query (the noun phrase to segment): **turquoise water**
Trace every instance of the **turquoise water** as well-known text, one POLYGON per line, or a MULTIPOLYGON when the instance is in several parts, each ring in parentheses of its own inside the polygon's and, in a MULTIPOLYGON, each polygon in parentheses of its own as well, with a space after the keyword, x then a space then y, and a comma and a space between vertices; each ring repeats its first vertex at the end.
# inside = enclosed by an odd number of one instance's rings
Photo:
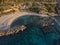
POLYGON ((60 45, 60 32, 59 31, 60 29, 58 29, 58 26, 55 22, 55 25, 51 26, 49 26, 49 31, 51 32, 44 32, 44 30, 41 25, 41 20, 43 19, 37 16, 24 16, 22 17, 21 17, 14 21, 11 25, 12 29, 15 25, 15 28, 17 25, 17 27, 21 25, 24 25, 28 28, 26 30, 22 32, 23 31, 18 32, 20 33, 14 34, 7 36, 0 37, 0 45, 57 45, 58 42, 58 45, 60 45))

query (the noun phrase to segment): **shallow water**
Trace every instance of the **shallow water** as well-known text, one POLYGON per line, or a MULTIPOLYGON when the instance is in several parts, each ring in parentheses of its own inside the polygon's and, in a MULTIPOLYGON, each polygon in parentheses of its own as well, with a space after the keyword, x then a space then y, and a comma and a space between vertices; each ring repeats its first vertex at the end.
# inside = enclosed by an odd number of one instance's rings
POLYGON ((23 16, 24 17, 21 17, 16 20, 12 23, 11 27, 12 29, 15 25, 15 28, 17 25, 17 27, 21 25, 24 25, 28 28, 22 32, 21 30, 19 33, 7 36, 0 37, 0 45, 57 45, 58 42, 58 45, 60 45, 60 33, 57 31, 60 30, 60 29, 56 28, 58 27, 57 23, 55 26, 50 26, 49 28, 50 32, 44 32, 40 22, 40 21, 43 19, 37 16, 33 17, 35 16, 25 16, 27 17, 23 16))

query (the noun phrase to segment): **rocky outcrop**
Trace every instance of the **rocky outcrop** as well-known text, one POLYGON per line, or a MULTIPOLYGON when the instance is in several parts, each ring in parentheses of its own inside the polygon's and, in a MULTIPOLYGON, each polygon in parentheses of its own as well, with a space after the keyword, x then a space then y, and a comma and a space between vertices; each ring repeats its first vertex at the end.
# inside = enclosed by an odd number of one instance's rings
POLYGON ((6 31, 2 31, 0 32, 0 36, 8 35, 12 34, 17 33, 20 31, 24 31, 27 27, 23 25, 21 26, 17 27, 19 28, 7 30, 6 31))

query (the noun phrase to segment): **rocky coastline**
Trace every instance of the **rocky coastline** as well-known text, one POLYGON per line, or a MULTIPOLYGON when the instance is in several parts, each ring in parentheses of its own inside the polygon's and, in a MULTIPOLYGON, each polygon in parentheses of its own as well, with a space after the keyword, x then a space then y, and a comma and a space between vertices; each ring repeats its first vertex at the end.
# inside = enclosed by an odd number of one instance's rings
POLYGON ((20 27, 14 29, 10 29, 6 31, 6 30, 2 32, 1 30, 0 35, 1 36, 3 36, 13 34, 18 33, 18 32, 26 30, 27 27, 23 25, 22 26, 18 26, 20 27))

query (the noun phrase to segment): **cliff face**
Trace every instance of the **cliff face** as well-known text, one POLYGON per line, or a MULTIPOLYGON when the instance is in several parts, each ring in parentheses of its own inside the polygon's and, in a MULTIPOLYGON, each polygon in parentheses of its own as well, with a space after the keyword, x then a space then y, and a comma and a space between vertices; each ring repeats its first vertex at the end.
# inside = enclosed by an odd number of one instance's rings
MULTIPOLYGON (((9 9, 8 7, 8 11, 11 7, 15 7, 13 6, 20 8, 19 6, 23 3, 29 2, 27 3, 31 2, 30 6, 33 5, 32 7, 34 7, 34 5, 32 4, 37 2, 42 4, 42 7, 40 4, 38 8, 30 9, 35 12, 35 11, 39 12, 38 11, 42 9, 42 10, 46 12, 50 13, 54 12, 52 13, 56 13, 56 8, 57 8, 56 4, 58 3, 57 0, 5 0, 1 1, 1 2, 0 6, 7 7, 11 6, 10 7, 9 9), (44 6, 45 6, 45 7, 44 8, 44 6), (39 8, 41 9, 38 9, 39 8), (35 10, 36 9, 38 10, 35 10), (32 3, 32 2, 33 2, 33 3, 32 3)), ((2 10, 2 13, 5 8, 4 9, 0 9, 1 12, 2 10)), ((37 6, 36 5, 36 7, 37 7, 37 6)), ((13 10, 12 11, 13 13, 13 10)))

